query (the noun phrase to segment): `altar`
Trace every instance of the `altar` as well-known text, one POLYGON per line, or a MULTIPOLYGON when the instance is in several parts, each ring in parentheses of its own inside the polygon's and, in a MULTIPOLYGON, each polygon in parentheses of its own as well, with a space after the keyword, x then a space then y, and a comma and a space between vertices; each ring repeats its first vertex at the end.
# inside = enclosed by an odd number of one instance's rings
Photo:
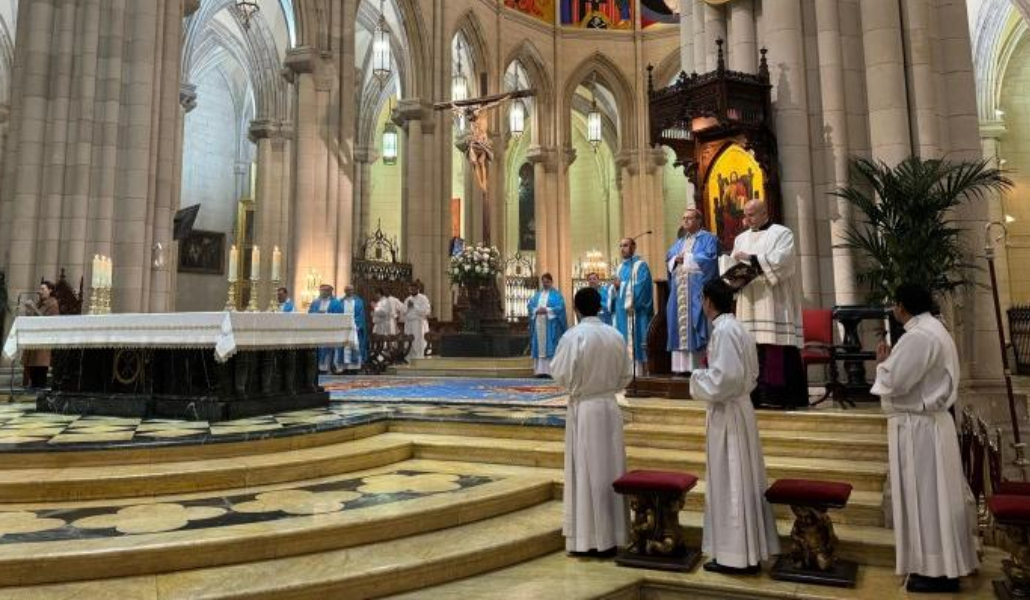
POLYGON ((219 421, 329 405, 329 394, 318 385, 317 347, 358 346, 357 332, 349 315, 222 312, 214 313, 125 314, 17 318, 2 351, 11 360, 27 349, 51 349, 52 386, 37 398, 37 411, 70 414, 219 421))

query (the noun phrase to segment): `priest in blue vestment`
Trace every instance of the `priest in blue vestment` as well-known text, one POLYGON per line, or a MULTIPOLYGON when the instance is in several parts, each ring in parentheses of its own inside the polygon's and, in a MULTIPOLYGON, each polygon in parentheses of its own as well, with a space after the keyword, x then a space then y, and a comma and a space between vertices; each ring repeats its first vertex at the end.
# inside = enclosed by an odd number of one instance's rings
POLYGON ((702 307, 702 293, 705 283, 718 277, 718 238, 701 227, 701 215, 696 209, 690 208, 682 216, 683 234, 673 245, 666 255, 669 278, 670 294, 666 308, 668 332, 667 349, 672 355, 672 370, 674 374, 687 374, 704 367, 705 352, 709 336, 709 325, 702 307))
MULTIPOLYGON (((312 314, 343 314, 343 309, 340 300, 333 296, 333 286, 323 283, 319 288, 319 297, 312 301, 308 311, 312 314)), ((320 373, 325 374, 331 370, 336 371, 340 368, 342 361, 342 348, 327 347, 318 349, 318 368, 320 373)))
POLYGON ((531 342, 531 354, 534 364, 534 372, 537 377, 550 377, 550 364, 560 339, 567 329, 566 312, 564 300, 560 291, 553 288, 553 279, 550 273, 545 273, 540 277, 541 287, 528 302, 529 330, 531 342))
POLYGON ((601 308, 597 318, 607 325, 613 325, 613 318, 610 299, 612 295, 612 288, 611 284, 601 281, 599 274, 595 272, 590 272, 587 277, 589 286, 597 290, 601 298, 601 308))
POLYGON ((653 283, 648 264, 636 254, 636 241, 631 238, 623 238, 620 242, 620 253, 623 261, 618 271, 612 303, 614 304, 615 326, 622 333, 634 360, 639 374, 645 372, 647 355, 646 348, 648 328, 653 316, 653 283))
POLYGON ((342 350, 342 369, 345 374, 357 373, 367 359, 367 318, 363 300, 355 294, 353 286, 349 285, 345 287, 345 295, 340 300, 343 314, 353 316, 354 324, 357 331, 358 343, 358 348, 345 347, 342 350))
POLYGON ((276 297, 279 307, 280 312, 287 313, 291 313, 295 312, 295 306, 293 301, 289 294, 288 288, 284 287, 279 287, 276 291, 276 297))

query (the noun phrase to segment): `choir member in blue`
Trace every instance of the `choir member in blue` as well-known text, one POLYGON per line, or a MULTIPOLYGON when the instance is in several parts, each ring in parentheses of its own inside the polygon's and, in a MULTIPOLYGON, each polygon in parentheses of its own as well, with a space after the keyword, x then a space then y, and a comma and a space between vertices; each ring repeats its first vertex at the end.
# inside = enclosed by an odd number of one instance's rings
POLYGON ((610 299, 612 295, 612 286, 608 283, 602 283, 600 277, 597 273, 593 272, 587 276, 589 286, 595 289, 599 292, 601 299, 601 309, 597 316, 602 322, 610 326, 613 322, 610 299))
POLYGON ((648 328, 653 316, 653 283, 648 264, 636 254, 636 241, 631 238, 623 238, 620 242, 620 253, 622 260, 614 285, 616 290, 612 300, 614 306, 615 326, 623 334, 635 362, 638 374, 645 374, 647 356, 646 347, 648 328))
POLYGON ((363 300, 355 294, 353 286, 349 285, 345 287, 345 296, 340 300, 343 314, 348 314, 353 316, 355 327, 357 331, 359 348, 343 347, 342 352, 343 373, 348 374, 358 373, 367 357, 367 319, 363 300))
POLYGON ((672 246, 666 255, 669 278, 670 294, 666 308, 668 329, 667 350, 672 353, 672 373, 688 375, 694 370, 704 367, 705 352, 709 336, 709 325, 702 307, 702 290, 707 282, 718 277, 718 238, 701 227, 701 215, 696 209, 690 208, 682 216, 683 234, 672 246))
POLYGON ((565 303, 561 292, 553 287, 553 279, 550 273, 545 273, 540 277, 541 287, 528 302, 529 330, 531 341, 531 353, 534 363, 534 372, 537 377, 550 377, 550 364, 559 341, 567 328, 565 303))
POLYGON ((290 298, 288 289, 285 287, 279 287, 276 291, 276 296, 280 312, 287 313, 291 313, 295 312, 295 306, 292 298, 290 298))
MULTIPOLYGON (((339 299, 333 296, 333 286, 323 283, 319 288, 319 297, 312 302, 308 312, 312 314, 320 313, 325 314, 343 314, 343 308, 339 299)), ((342 348, 332 348, 328 347, 318 349, 318 364, 319 372, 323 374, 329 373, 331 368, 334 372, 340 369, 342 361, 342 348)))

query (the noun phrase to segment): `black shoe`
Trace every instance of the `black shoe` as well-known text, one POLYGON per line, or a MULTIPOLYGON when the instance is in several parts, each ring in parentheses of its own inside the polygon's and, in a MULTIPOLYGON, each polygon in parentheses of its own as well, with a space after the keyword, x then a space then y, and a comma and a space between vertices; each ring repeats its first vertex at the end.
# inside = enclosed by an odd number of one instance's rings
POLYGON ((913 573, 909 575, 906 590, 915 593, 949 593, 953 594, 960 592, 960 581, 958 578, 938 577, 928 577, 913 573))
POLYGON ((754 565, 742 568, 732 567, 719 564, 714 558, 703 565, 704 570, 706 571, 730 575, 754 575, 760 573, 761 569, 760 565, 754 565))

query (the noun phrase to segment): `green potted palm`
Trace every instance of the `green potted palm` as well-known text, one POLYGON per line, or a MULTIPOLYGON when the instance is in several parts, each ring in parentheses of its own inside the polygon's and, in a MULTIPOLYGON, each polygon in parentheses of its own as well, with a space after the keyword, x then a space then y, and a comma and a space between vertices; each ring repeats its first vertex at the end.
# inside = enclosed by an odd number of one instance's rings
POLYGON ((857 278, 868 291, 868 301, 878 304, 888 301, 896 287, 903 282, 919 283, 929 289, 939 301, 950 297, 955 290, 972 283, 971 270, 978 267, 970 261, 962 240, 963 229, 956 219, 955 210, 967 202, 983 202, 992 194, 1006 192, 1014 183, 1000 170, 991 166, 989 160, 955 161, 911 157, 892 167, 883 162, 857 158, 851 161, 852 180, 850 184, 835 191, 833 195, 844 199, 857 211, 845 234, 845 246, 858 252, 857 278))

